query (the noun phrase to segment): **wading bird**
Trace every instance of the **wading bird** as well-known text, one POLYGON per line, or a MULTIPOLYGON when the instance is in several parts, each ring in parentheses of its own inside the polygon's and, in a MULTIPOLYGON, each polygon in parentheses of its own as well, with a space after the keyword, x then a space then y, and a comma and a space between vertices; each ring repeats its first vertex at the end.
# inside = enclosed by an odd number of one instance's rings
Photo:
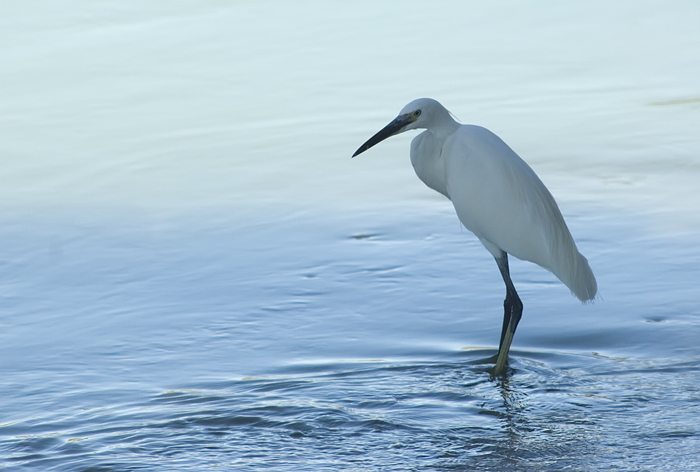
POLYGON ((552 272, 583 302, 593 300, 597 291, 596 280, 586 258, 579 252, 554 198, 532 169, 500 138, 483 127, 459 124, 440 103, 432 99, 422 98, 413 101, 404 107, 396 118, 362 145, 351 157, 356 156, 389 137, 413 129, 426 129, 412 140, 410 152, 411 162, 418 177, 429 187, 450 199, 462 224, 478 238, 495 259, 506 286, 503 324, 494 374, 504 373, 512 340, 521 317, 523 306, 510 277, 508 262, 508 254, 523 260, 530 261, 552 272))

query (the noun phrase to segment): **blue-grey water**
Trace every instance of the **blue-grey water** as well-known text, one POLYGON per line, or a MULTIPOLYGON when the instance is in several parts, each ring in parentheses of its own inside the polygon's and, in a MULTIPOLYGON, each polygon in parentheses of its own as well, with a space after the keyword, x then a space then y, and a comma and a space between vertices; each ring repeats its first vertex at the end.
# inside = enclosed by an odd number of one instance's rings
POLYGON ((74 2, 5 2, 0 7, 0 466, 4 470, 78 471, 271 470, 552 470, 700 470, 700 61, 700 5, 696 2, 368 2, 74 2), (598 277, 600 295, 594 304, 581 305, 555 277, 533 264, 511 261, 511 272, 525 306, 505 379, 489 375, 500 332, 504 288, 493 258, 459 222, 449 202, 425 187, 414 175, 408 159, 409 133, 392 139, 353 160, 350 155, 409 101, 422 95, 439 99, 464 122, 484 125, 498 134, 529 162, 554 194, 578 244, 598 277))

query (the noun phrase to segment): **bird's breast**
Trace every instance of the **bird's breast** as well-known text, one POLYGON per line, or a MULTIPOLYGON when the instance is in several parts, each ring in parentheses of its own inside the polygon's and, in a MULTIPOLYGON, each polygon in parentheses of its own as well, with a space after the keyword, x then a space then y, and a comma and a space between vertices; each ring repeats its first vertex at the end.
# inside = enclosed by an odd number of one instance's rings
POLYGON ((418 177, 430 188, 450 198, 448 192, 445 171, 445 166, 442 157, 442 149, 444 142, 435 137, 433 133, 429 131, 425 131, 416 136, 412 141, 410 154, 411 162, 418 177))

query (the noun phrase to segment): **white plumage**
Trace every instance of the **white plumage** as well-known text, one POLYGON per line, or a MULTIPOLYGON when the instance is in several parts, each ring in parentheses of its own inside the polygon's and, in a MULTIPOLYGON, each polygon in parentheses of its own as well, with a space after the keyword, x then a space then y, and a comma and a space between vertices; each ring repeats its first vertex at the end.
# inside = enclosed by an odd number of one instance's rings
POLYGON ((510 279, 506 254, 537 264, 553 273, 582 301, 594 300, 597 290, 596 280, 585 257, 580 254, 557 205, 551 194, 535 173, 509 146, 493 133, 483 127, 459 124, 441 104, 431 98, 416 99, 404 107, 397 118, 361 146, 353 157, 391 136, 412 129, 426 129, 411 142, 411 162, 419 178, 428 186, 451 200, 459 218, 466 228, 475 234, 496 260, 507 287, 504 321, 495 373, 503 371, 514 332, 522 312, 522 305, 510 279))

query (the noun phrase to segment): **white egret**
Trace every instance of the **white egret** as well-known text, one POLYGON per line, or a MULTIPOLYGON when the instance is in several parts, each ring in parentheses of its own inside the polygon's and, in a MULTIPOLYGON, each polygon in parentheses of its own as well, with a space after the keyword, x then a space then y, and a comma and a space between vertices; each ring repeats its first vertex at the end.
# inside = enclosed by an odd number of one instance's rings
POLYGON ((594 300, 597 290, 596 280, 586 258, 579 252, 554 198, 532 169, 500 138, 483 127, 459 124, 440 103, 432 99, 422 98, 413 101, 404 107, 394 120, 373 136, 354 153, 353 158, 389 137, 413 129, 426 129, 412 140, 410 152, 411 162, 418 177, 429 187, 451 200, 462 224, 478 238, 495 259, 506 286, 503 322, 496 365, 494 371, 497 375, 504 372, 511 343, 522 314, 523 305, 511 280, 508 263, 508 254, 523 260, 530 261, 552 272, 582 301, 594 300))

